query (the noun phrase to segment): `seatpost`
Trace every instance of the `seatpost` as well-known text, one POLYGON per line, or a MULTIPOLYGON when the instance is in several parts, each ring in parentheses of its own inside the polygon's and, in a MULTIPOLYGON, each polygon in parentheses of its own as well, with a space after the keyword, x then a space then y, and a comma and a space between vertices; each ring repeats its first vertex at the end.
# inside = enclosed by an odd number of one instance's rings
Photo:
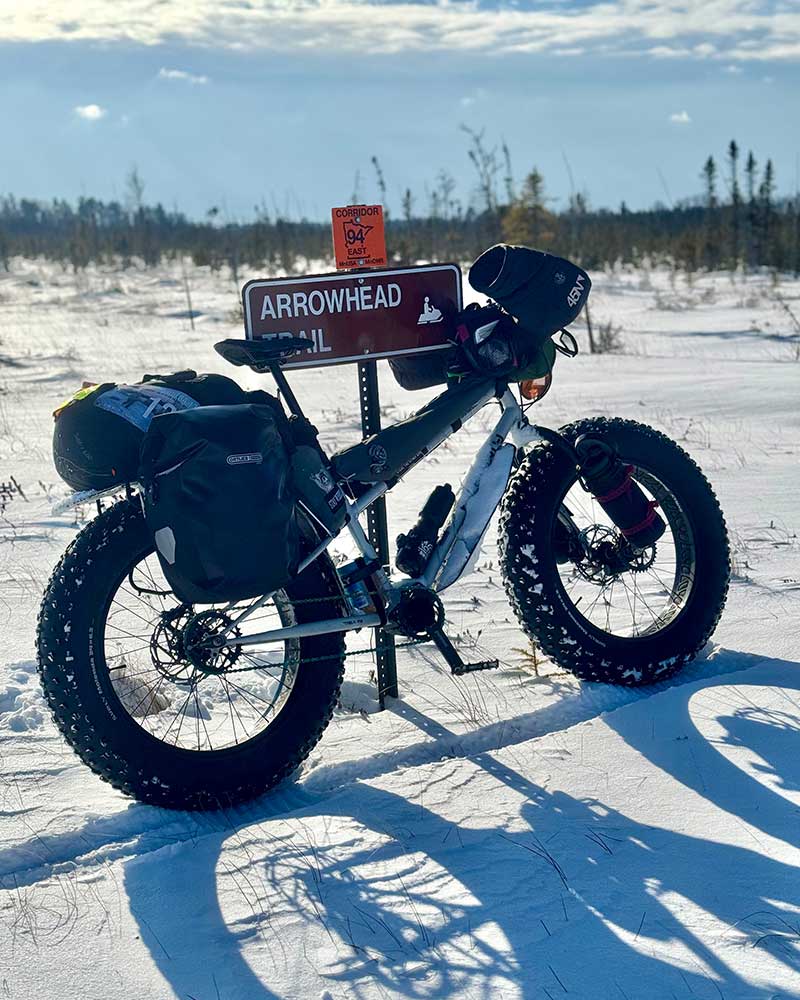
POLYGON ((289 384, 281 367, 278 363, 269 364, 269 369, 273 377, 280 392, 284 398, 291 413, 299 417, 305 419, 300 405, 289 384))
POLYGON ((296 428, 293 433, 296 445, 306 444, 315 450, 328 470, 333 471, 330 459, 320 444, 317 429, 304 414, 298 401, 292 390, 280 365, 274 363, 269 365, 269 369, 275 380, 276 384, 290 411, 298 420, 298 427, 303 429, 301 438, 296 428))

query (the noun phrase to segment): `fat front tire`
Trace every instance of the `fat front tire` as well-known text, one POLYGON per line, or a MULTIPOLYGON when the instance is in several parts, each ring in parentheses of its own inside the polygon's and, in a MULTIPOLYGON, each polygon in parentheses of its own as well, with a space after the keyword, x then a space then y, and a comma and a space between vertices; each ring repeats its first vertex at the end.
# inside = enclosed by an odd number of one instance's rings
MULTIPOLYGON (((106 658, 106 621, 116 588, 132 577, 132 568, 151 555, 154 547, 138 502, 125 500, 115 504, 89 523, 73 541, 53 573, 43 599, 38 622, 37 651, 42 686, 56 724, 75 752, 94 772, 117 789, 144 802, 169 808, 208 809, 224 807, 257 797, 293 772, 318 742, 337 704, 344 671, 344 640, 340 633, 297 639, 291 688, 267 726, 248 739, 215 749, 192 748, 159 740, 142 723, 147 711, 131 712, 125 705, 106 658)), ((333 565, 322 556, 286 587, 286 605, 296 623, 342 614, 341 597, 333 565)), ((200 734, 201 709, 192 718, 200 734)))
MULTIPOLYGON (((600 585, 572 549, 570 559, 558 545, 559 520, 575 513, 575 503, 588 508, 587 520, 603 521, 603 511, 578 485, 575 465, 566 449, 553 442, 540 442, 527 454, 512 479, 502 503, 499 536, 500 563, 509 600, 524 631, 555 663, 582 679, 624 685, 646 685, 675 673, 702 649, 716 627, 724 606, 730 577, 729 545, 723 515, 710 485, 689 455, 663 434, 630 420, 595 418, 571 423, 559 432, 573 444, 582 434, 598 438, 615 448, 624 461, 634 466, 634 479, 656 499, 668 530, 649 555, 642 556, 628 583, 608 577, 603 596, 591 597, 600 585), (622 609, 631 608, 633 627, 615 626, 611 611, 616 583, 622 609), (663 551, 675 553, 664 571, 655 557, 663 551), (651 575, 650 590, 644 590, 637 609, 636 594, 651 575), (637 612, 652 619, 642 626, 636 624, 637 612), (661 599, 664 611, 650 608, 661 599)), ((615 527, 606 518, 606 524, 585 527, 581 540, 617 537, 615 527)))

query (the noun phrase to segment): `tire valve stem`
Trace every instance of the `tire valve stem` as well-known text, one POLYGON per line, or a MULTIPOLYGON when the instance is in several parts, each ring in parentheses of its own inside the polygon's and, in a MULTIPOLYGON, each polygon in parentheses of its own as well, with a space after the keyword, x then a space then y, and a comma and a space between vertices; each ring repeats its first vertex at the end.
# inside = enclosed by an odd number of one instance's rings
POLYGON ((619 530, 622 536, 634 550, 642 550, 654 544, 663 534, 666 528, 665 522, 657 511, 657 501, 648 499, 632 477, 633 466, 625 464, 616 452, 603 441, 584 435, 576 439, 575 448, 579 461, 578 470, 582 487, 594 497, 619 530))

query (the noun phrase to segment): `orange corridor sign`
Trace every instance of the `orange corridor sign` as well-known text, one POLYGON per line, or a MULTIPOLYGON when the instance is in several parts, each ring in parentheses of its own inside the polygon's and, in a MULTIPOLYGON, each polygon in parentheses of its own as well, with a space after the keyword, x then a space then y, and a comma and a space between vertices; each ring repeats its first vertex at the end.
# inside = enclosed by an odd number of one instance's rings
POLYGON ((382 205, 352 205, 332 209, 332 229, 336 269, 368 268, 385 267, 387 263, 387 256, 384 227, 383 210, 382 205))

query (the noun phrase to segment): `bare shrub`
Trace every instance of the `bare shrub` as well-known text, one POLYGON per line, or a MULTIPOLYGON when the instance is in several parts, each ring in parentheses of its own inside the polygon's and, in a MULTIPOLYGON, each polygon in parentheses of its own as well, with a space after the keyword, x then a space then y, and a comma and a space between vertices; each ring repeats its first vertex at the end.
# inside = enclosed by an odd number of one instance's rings
POLYGON ((790 334, 787 338, 791 346, 792 356, 794 361, 800 361, 800 320, 788 303, 784 297, 779 294, 776 297, 778 302, 789 318, 795 330, 794 335, 790 334))
POLYGON ((594 335, 594 353, 601 353, 618 354, 624 352, 624 343, 621 336, 622 328, 610 321, 598 323, 595 328, 594 335))

